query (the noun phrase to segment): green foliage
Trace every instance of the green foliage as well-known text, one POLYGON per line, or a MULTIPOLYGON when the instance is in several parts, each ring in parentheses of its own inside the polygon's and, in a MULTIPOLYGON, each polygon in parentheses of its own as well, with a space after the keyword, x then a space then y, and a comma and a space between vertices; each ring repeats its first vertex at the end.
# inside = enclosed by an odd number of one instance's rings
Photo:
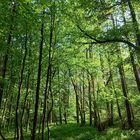
MULTIPOLYGON (((48 114, 53 99, 52 117, 53 125, 49 124, 51 127, 51 134, 52 140, 83 140, 92 139, 107 140, 112 139, 116 140, 121 139, 131 139, 139 137, 139 131, 122 131, 118 128, 110 128, 100 133, 94 128, 86 126, 84 127, 74 124, 55 126, 54 123, 60 123, 60 114, 62 117, 62 122, 64 122, 66 112, 68 122, 76 121, 76 108, 79 104, 79 117, 81 122, 82 115, 85 113, 85 120, 87 124, 91 115, 93 124, 95 120, 93 112, 99 113, 101 122, 106 121, 109 113, 107 107, 107 102, 109 105, 113 104, 114 122, 116 127, 122 121, 119 117, 118 110, 118 104, 127 129, 127 115, 126 100, 130 103, 131 110, 136 118, 136 122, 140 123, 139 116, 140 100, 138 88, 140 86, 136 83, 135 68, 139 77, 139 52, 129 44, 133 44, 137 47, 137 36, 139 36, 139 14, 140 10, 138 0, 132 1, 133 10, 136 14, 137 24, 133 20, 128 3, 120 3, 116 0, 76 0, 48 0, 50 1, 42 0, 17 0, 13 1, 7 0, 1 0, 0 3, 0 58, 0 87, 3 93, 2 102, 2 106, 0 112, 0 119, 2 131, 9 140, 13 137, 14 133, 17 102, 18 94, 20 90, 20 97, 18 107, 19 123, 22 111, 24 108, 23 125, 23 131, 25 139, 30 139, 30 134, 29 129, 32 129, 36 94, 39 94, 38 122, 37 129, 41 128, 41 124, 44 105, 44 97, 46 91, 47 96, 46 101, 47 105, 46 109, 48 114), (36 93, 38 72, 38 63, 41 38, 40 29, 44 24, 43 45, 43 50, 41 66, 41 80, 39 93, 36 93), (27 48, 27 56, 25 61, 25 65, 23 70, 23 59, 27 48), (47 90, 45 91, 47 78, 49 79, 47 90), (125 95, 123 87, 126 87, 127 97, 125 95), (114 41, 119 39, 129 43, 114 41), (5 131, 11 127, 9 134, 5 131), (133 54, 134 60, 132 60, 131 54, 133 54), (78 103, 76 101, 76 94, 78 98, 78 103), (27 126, 28 132, 24 131, 27 126), (5 60, 8 55, 7 62, 5 60), (111 42, 106 41, 111 39, 111 42), (124 82, 122 85, 122 78, 124 82), (54 119, 56 115, 56 120, 54 119), (23 75, 21 76, 22 71, 23 75), (91 111, 90 109, 91 102, 91 111)), ((135 124, 139 128, 140 127, 135 124)))
MULTIPOLYGON (((128 131, 122 131, 117 128, 110 128, 108 129, 104 132, 99 132, 94 128, 88 126, 82 127, 79 126, 79 125, 71 123, 72 124, 57 126, 51 126, 51 139, 54 140, 111 140, 109 139, 116 140, 135 140, 139 139, 140 135, 139 131, 130 130, 128 131)), ((9 133, 7 137, 7 140, 12 140, 12 138, 10 138, 11 133, 9 133)), ((30 139, 30 134, 25 135, 25 137, 27 140, 30 139)), ((47 132, 46 135, 47 137, 47 132)))

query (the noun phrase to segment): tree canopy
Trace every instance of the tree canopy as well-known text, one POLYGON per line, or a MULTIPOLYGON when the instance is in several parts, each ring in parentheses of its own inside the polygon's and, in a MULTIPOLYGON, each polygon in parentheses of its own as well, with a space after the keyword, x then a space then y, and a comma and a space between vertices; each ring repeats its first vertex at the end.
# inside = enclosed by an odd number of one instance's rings
POLYGON ((79 132, 84 133, 83 139, 87 140, 86 132, 92 132, 88 139, 96 139, 94 133, 102 139, 102 131, 106 132, 105 139, 121 139, 122 135, 129 139, 139 139, 140 135, 139 131, 140 115, 140 43, 140 5, 139 0, 12 0, 0 0, 0 7, 0 74, 0 136, 3 140, 8 139, 14 139, 18 140, 29 139, 34 140, 39 139, 43 140, 52 139, 57 140, 70 139, 81 139, 79 132), (60 134, 56 131, 65 131, 65 129, 72 133, 64 135, 60 138, 60 134), (110 130, 115 132, 117 128, 119 135, 109 136, 110 130))

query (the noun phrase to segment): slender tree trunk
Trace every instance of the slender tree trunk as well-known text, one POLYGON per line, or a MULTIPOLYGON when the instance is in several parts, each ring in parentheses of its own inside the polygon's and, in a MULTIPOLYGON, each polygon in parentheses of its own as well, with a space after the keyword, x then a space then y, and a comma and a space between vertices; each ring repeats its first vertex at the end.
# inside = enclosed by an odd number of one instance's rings
POLYGON ((140 93, 140 76, 137 65, 135 63, 134 54, 130 49, 130 57, 133 70, 136 82, 139 93, 140 93))
POLYGON ((62 123, 62 114, 61 107, 59 107, 59 118, 60 126, 62 123))
POLYGON ((140 33, 139 26, 136 16, 134 9, 134 8, 131 1, 133 0, 127 0, 130 11, 131 16, 134 27, 135 31, 136 39, 136 44, 138 48, 137 48, 140 52, 140 33))
MULTIPOLYGON (((51 65, 52 67, 51 63, 52 55, 53 39, 54 24, 55 22, 55 15, 51 13, 51 21, 50 25, 51 23, 50 28, 50 40, 49 44, 50 43, 49 50, 48 54, 49 52, 48 59, 48 66, 47 71, 46 84, 44 96, 44 105, 43 112, 42 127, 42 140, 43 140, 45 139, 44 134, 45 123, 46 117, 46 108, 47 104, 46 104, 48 96, 47 97, 47 93, 49 93, 48 89, 51 83, 49 83, 51 80, 51 65)), ((47 116, 47 123, 48 123, 48 117, 50 116, 47 116)), ((52 6, 50 10, 51 10, 52 13, 52 6)), ((49 127, 49 125, 47 124, 47 128, 48 126, 49 127)), ((48 129, 49 132, 49 128, 48 129)))
POLYGON ((40 140, 41 133, 41 129, 42 119, 42 115, 40 115, 39 120, 39 125, 38 136, 38 140, 40 140))
POLYGON ((8 99, 6 94, 6 98, 3 106, 2 117, 1 121, 4 122, 3 125, 3 129, 5 129, 5 124, 6 126, 5 119, 5 115, 7 111, 7 105, 8 99))
POLYGON ((119 66, 119 71, 121 79, 121 83, 124 97, 125 97, 125 104, 127 115, 128 128, 133 128, 132 116, 130 106, 130 104, 128 100, 128 95, 127 86, 125 78, 123 66, 121 66, 123 65, 119 66))
POLYGON ((129 130, 130 129, 134 127, 133 125, 132 114, 130 106, 131 106, 129 102, 128 96, 128 92, 126 80, 125 75, 124 68, 122 60, 120 48, 119 47, 118 52, 119 52, 118 59, 120 58, 121 59, 121 63, 119 65, 119 72, 121 80, 121 84, 124 98, 125 102, 126 111, 127 115, 127 120, 129 130))
MULTIPOLYGON (((89 107, 89 125, 92 126, 92 100, 91 93, 92 81, 91 83, 92 79, 90 78, 90 74, 87 69, 87 73, 88 85, 88 93, 89 107)), ((92 56, 91 50, 92 52, 90 45, 88 49, 86 49, 86 58, 89 59, 90 58, 91 60, 92 56)), ((92 77, 92 76, 91 75, 91 77, 92 77)), ((96 124, 96 123, 95 122, 95 124, 96 124)))
POLYGON ((118 112, 118 116, 119 116, 121 122, 122 128, 123 130, 125 127, 125 125, 123 120, 121 111, 118 99, 116 90, 113 78, 112 76, 112 84, 115 96, 117 108, 118 112))
POLYGON ((20 138, 19 133, 19 105, 21 93, 22 84, 23 80, 23 76, 25 65, 26 58, 27 54, 27 42, 28 36, 27 38, 27 33, 26 31, 25 44, 25 51, 23 60, 21 69, 19 82, 18 87, 18 93, 17 98, 16 102, 17 100, 16 105, 16 117, 15 115, 16 120, 15 124, 16 128, 16 135, 15 135, 17 140, 21 139, 20 138))
POLYGON ((78 124, 79 122, 79 100, 77 87, 76 83, 74 83, 73 79, 71 80, 74 88, 76 99, 76 118, 78 124))
POLYGON ((98 114, 96 101, 95 92, 95 86, 93 76, 91 74, 92 86, 93 98, 93 102, 94 116, 94 127, 98 127, 97 126, 99 122, 98 121, 98 117, 100 117, 98 114))
MULTIPOLYGON (((51 84, 52 84, 52 69, 50 69, 50 72, 49 76, 50 74, 49 85, 49 90, 51 99, 51 103, 50 108, 48 111, 47 116, 47 128, 48 132, 47 130, 48 134, 48 136, 47 134, 48 138, 47 136, 48 140, 52 139, 51 138, 51 132, 49 126, 49 117, 52 112, 53 106, 53 96, 51 84)), ((52 67, 51 66, 51 68, 52 68, 52 67)))
POLYGON ((83 122, 82 122, 84 126, 86 122, 85 118, 86 120, 85 115, 85 84, 84 79, 85 81, 84 75, 84 71, 83 73, 83 77, 82 90, 83 95, 82 100, 82 110, 83 122))
POLYGON ((26 132, 28 132, 28 130, 30 127, 30 103, 27 103, 27 108, 26 109, 27 115, 26 128, 26 132))
MULTIPOLYGON (((137 65, 135 64, 135 60, 134 56, 135 58, 135 54, 132 49, 132 48, 129 47, 130 58, 133 70, 136 82, 139 93, 140 93, 140 73, 139 73, 137 65)), ((126 26, 127 21, 126 23, 126 20, 123 7, 121 7, 121 8, 123 15, 123 21, 126 26)), ((125 34, 125 35, 128 40, 129 40, 128 33, 125 34)), ((135 12, 134 15, 135 18, 133 19, 137 20, 135 19, 136 17, 135 16, 135 12)), ((130 2, 130 8, 132 6, 130 2)), ((138 27, 136 27, 138 31, 139 31, 138 27)), ((133 7, 132 8, 133 10, 133 7)))
POLYGON ((79 107, 80 109, 79 104, 79 98, 77 88, 75 86, 76 90, 75 88, 76 92, 75 90, 76 98, 76 113, 77 123, 79 123, 79 107))
POLYGON ((92 126, 92 108, 91 95, 91 82, 88 74, 88 92, 89 106, 89 125, 92 126))
MULTIPOLYGON (((110 89, 113 89, 113 84, 112 86, 113 82, 112 84, 113 80, 113 74, 111 66, 111 56, 110 58, 111 54, 108 54, 107 58, 109 70, 109 76, 108 80, 106 84, 106 87, 108 84, 109 88, 110 89)), ((109 114, 108 119, 108 125, 111 126, 113 125, 113 117, 114 119, 113 114, 113 101, 110 101, 109 108, 108 106, 109 111, 107 112, 109 112, 108 116, 109 114)), ((110 90, 110 94, 112 95, 112 91, 110 90)))
POLYGON ((9 52, 9 48, 11 44, 12 40, 12 36, 13 28, 14 17, 13 14, 16 13, 16 7, 15 3, 12 7, 12 12, 11 23, 13 24, 10 25, 9 34, 7 40, 7 49, 6 54, 5 54, 3 63, 2 72, 0 73, 2 73, 1 77, 2 75, 2 80, 0 82, 0 107, 1 109, 1 105, 3 94, 4 84, 3 80, 4 82, 6 74, 7 66, 9 52))
MULTIPOLYGON (((102 127, 101 118, 100 117, 99 107, 97 107, 97 105, 95 104, 95 109, 96 109, 96 112, 93 113, 97 113, 95 114, 97 117, 96 117, 97 118, 97 124, 96 125, 94 124, 98 128, 98 131, 103 131, 105 129, 102 127)), ((98 92, 99 92, 99 86, 97 86, 97 95, 98 95, 98 92)), ((94 86, 94 83, 93 83, 93 86, 94 86)), ((98 99, 98 96, 97 96, 97 99, 98 99)), ((94 82, 94 79, 93 82, 94 82)), ((92 78, 93 79, 93 77, 92 78)), ((95 95, 95 94, 94 94, 95 95)), ((96 100, 95 100, 96 101, 96 100)), ((95 103, 96 103, 96 102, 95 103)))
POLYGON ((1 105, 3 94, 4 83, 2 82, 5 80, 7 65, 8 60, 9 48, 8 50, 10 43, 11 45, 12 35, 12 26, 11 24, 10 31, 7 42, 8 48, 7 46, 7 51, 4 57, 4 60, 2 70, 2 80, 0 82, 0 107, 1 109, 1 105))
POLYGON ((4 83, 2 82, 5 80, 7 65, 8 60, 9 48, 10 43, 11 45, 12 35, 12 26, 11 24, 10 31, 7 42, 8 48, 7 46, 7 51, 4 57, 4 61, 2 69, 2 81, 0 83, 0 107, 1 109, 1 105, 3 94, 4 83))
POLYGON ((82 83, 80 83, 79 88, 79 93, 80 91, 79 98, 79 103, 80 101, 79 108, 80 114, 81 120, 80 118, 81 122, 81 126, 84 126, 84 114, 83 101, 83 93, 82 89, 83 87, 82 83))
MULTIPOLYGON (((52 60, 50 58, 51 57, 51 52, 49 51, 49 59, 48 59, 48 62, 49 64, 48 64, 48 69, 47 69, 46 87, 45 87, 45 92, 44 92, 44 107, 43 107, 43 117, 42 117, 42 140, 44 140, 44 128, 45 128, 45 120, 46 120, 46 106, 47 106, 47 97, 48 96, 47 93, 48 93, 48 84, 49 84, 49 78, 50 78, 49 72, 50 73, 50 64, 51 62, 50 61, 52 60)), ((50 50, 50 49, 49 49, 50 50)))
MULTIPOLYGON (((124 69, 123 62, 121 54, 121 51, 119 47, 118 50, 118 59, 122 62, 120 63, 118 69, 119 67, 119 72, 121 80, 121 84, 124 98, 126 99, 124 99, 125 101, 125 105, 127 116, 127 120, 129 130, 130 129, 134 127, 133 125, 132 114, 130 106, 131 106, 128 99, 128 90, 126 81, 124 69)), ((114 29, 115 27, 115 25, 113 15, 112 17, 112 21, 114 29)), ((131 5, 132 6, 130 2, 130 0, 126 0, 128 1, 130 5, 129 6, 131 5)), ((124 17, 124 21, 125 23, 125 19, 124 17)), ((123 127, 123 124, 122 125, 123 127)))
MULTIPOLYGON (((12 108, 12 104, 11 104, 13 101, 13 93, 10 98, 10 101, 8 114, 9 117, 7 123, 7 130, 9 133, 9 126, 11 122, 11 116, 12 108)), ((12 93, 11 91, 10 93, 12 93)), ((12 88, 12 87, 11 86, 11 88, 12 88)))
MULTIPOLYGON (((8 103, 9 101, 8 108, 8 114, 7 127, 7 132, 9 132, 9 127, 11 123, 11 117, 13 106, 13 101, 14 97, 13 88, 15 84, 15 79, 13 75, 15 74, 13 71, 14 68, 12 63, 11 62, 10 71, 10 80, 11 78, 10 83, 9 89, 7 93, 7 94, 10 93, 10 95, 8 95, 9 100, 8 103)), ((14 56, 11 56, 11 61, 13 57, 14 56)))
POLYGON ((23 108, 21 113, 20 126, 21 124, 20 129, 20 140, 23 140, 23 122, 25 109, 28 95, 29 95, 29 90, 28 92, 29 88, 29 84, 30 80, 29 82, 30 78, 30 72, 28 71, 27 81, 26 94, 24 99, 23 108))
POLYGON ((36 130, 37 124, 38 114, 39 100, 39 94, 40 88, 41 74, 41 70, 42 56, 43 47, 44 35, 43 37, 44 31, 44 25, 42 22, 41 29, 41 40, 39 48, 40 49, 39 53, 39 57, 38 70, 37 84, 36 91, 36 95, 35 106, 35 110, 33 122, 33 127, 31 140, 36 140, 36 130))

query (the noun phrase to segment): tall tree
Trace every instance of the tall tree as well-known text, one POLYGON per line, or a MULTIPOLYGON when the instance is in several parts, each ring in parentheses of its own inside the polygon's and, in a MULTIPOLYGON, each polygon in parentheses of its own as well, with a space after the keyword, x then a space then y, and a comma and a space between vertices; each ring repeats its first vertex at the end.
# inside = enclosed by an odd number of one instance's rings
MULTIPOLYGON (((36 91, 36 95, 35 106, 35 110, 33 124, 32 136, 31 139, 34 140, 36 139, 36 129, 37 125, 38 115, 39 101, 39 94, 40 88, 41 74, 41 70, 42 64, 41 66, 42 60, 43 47, 44 35, 44 24, 42 20, 41 30, 40 28, 41 35, 41 39, 39 49, 39 55, 38 70, 37 82, 36 91)), ((42 15, 43 15, 44 18, 44 10, 42 15)))

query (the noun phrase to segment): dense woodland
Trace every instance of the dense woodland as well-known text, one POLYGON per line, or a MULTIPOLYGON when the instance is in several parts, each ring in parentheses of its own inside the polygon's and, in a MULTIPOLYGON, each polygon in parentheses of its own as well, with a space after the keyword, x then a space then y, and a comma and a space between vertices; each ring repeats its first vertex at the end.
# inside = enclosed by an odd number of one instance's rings
POLYGON ((140 0, 11 0, 1 0, 0 3, 0 139, 5 140, 60 140, 140 140, 140 0))

